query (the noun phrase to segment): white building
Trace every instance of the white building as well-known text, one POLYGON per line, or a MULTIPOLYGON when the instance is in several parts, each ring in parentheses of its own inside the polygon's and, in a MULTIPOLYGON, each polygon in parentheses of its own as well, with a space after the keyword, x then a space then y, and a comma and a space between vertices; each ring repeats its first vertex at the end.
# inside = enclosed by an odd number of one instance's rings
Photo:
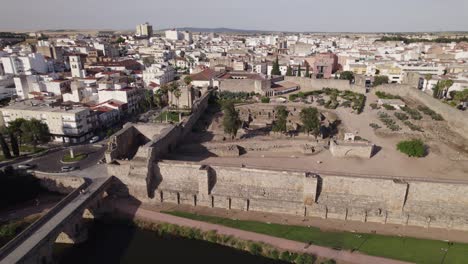
POLYGON ((136 36, 152 37, 153 31, 152 25, 150 25, 147 21, 146 23, 137 25, 136 28, 136 36))
POLYGON ((165 35, 166 39, 175 41, 180 40, 182 40, 184 37, 183 33, 182 35, 178 30, 172 29, 174 30, 169 30, 165 31, 165 35))
POLYGON ((49 68, 47 63, 43 55, 39 53, 32 53, 25 56, 19 56, 15 54, 8 57, 2 57, 1 61, 3 65, 3 69, 5 74, 9 74, 18 75, 22 74, 29 75, 36 73, 47 73, 49 68))
POLYGON ((2 115, 6 126, 8 127, 8 123, 19 118, 23 118, 29 120, 34 118, 47 124, 50 132, 54 137, 55 141, 60 141, 64 142, 77 143, 83 142, 94 135, 92 132, 96 123, 95 117, 89 109, 84 107, 60 106, 54 106, 43 101, 33 100, 26 100, 28 101, 19 102, 5 107, 1 109, 2 115))
POLYGON ((145 84, 145 85, 149 85, 149 83, 153 82, 157 84, 161 85, 165 84, 174 80, 175 72, 173 68, 171 66, 163 64, 152 64, 152 65, 143 71, 143 80, 145 84))
POLYGON ((143 96, 144 89, 140 89, 129 87, 119 89, 111 89, 99 90, 98 93, 99 99, 99 103, 103 103, 112 100, 116 100, 127 104, 128 108, 127 109, 128 113, 132 113, 136 112, 139 106, 139 103, 143 96))
POLYGON ((73 78, 84 78, 86 75, 85 71, 83 68, 83 64, 82 64, 80 56, 70 56, 69 58, 70 62, 71 72, 73 78))

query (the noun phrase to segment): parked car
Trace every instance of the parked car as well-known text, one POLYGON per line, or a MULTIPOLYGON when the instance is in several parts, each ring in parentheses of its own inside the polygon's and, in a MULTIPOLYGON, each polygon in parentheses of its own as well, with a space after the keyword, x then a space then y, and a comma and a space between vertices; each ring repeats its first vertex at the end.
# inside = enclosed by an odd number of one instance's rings
POLYGON ((78 167, 68 166, 64 166, 62 167, 61 168, 61 172, 70 172, 78 169, 78 167))
POLYGON ((89 141, 89 143, 93 144, 94 143, 98 142, 99 141, 99 137, 97 136, 92 137, 89 141))
POLYGON ((23 169, 26 170, 31 169, 35 167, 35 165, 29 164, 20 164, 16 167, 19 169, 23 169))

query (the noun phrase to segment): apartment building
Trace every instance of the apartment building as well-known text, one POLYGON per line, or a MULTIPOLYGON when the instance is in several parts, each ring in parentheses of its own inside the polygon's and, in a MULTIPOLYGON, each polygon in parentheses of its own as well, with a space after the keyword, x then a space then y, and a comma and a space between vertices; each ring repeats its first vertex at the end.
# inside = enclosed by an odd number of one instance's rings
POLYGON ((96 119, 93 113, 90 109, 85 107, 63 106, 38 100, 26 100, 0 109, 3 117, 4 124, 8 127, 9 122, 13 121, 19 118, 23 118, 29 120, 34 118, 48 124, 49 130, 55 141, 67 143, 81 143, 93 136, 93 131, 96 124, 96 119))
POLYGON ((31 75, 35 73, 47 73, 49 68, 49 67, 43 55, 39 53, 32 53, 25 56, 19 56, 15 54, 11 55, 7 57, 2 57, 1 60, 5 74, 21 75, 19 74, 31 75))

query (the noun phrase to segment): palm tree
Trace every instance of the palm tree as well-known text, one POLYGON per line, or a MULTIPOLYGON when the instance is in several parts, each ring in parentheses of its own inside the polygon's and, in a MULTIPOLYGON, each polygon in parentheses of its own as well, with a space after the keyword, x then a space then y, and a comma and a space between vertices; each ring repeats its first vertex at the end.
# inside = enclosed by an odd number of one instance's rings
POLYGON ((184 82, 187 86, 191 84, 192 82, 192 78, 189 76, 187 76, 184 78, 184 82))
POLYGON ((159 89, 155 91, 154 96, 154 102, 156 106, 162 108, 162 98, 164 94, 165 93, 161 90, 163 89, 159 89))
POLYGON ((179 108, 179 99, 181 95, 181 91, 180 88, 178 88, 174 90, 173 93, 177 100, 177 108, 179 108))
POLYGON ((178 96, 177 98, 176 93, 180 96, 180 91, 178 82, 175 81, 170 84, 169 90, 173 96, 175 96, 177 99, 177 108, 178 106, 178 96))

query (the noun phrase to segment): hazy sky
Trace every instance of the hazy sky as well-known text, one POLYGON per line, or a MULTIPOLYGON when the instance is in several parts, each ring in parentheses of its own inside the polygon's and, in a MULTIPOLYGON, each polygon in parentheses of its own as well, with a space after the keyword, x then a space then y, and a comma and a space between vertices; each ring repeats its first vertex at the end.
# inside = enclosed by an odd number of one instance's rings
POLYGON ((135 25, 147 21, 156 29, 172 27, 226 27, 242 29, 254 29, 288 31, 324 31, 328 32, 347 31, 444 31, 452 30, 468 31, 468 0, 324 0, 320 1, 310 0, 149 0, 1 0, 0 17, 0 29, 71 29, 134 29, 135 25))

